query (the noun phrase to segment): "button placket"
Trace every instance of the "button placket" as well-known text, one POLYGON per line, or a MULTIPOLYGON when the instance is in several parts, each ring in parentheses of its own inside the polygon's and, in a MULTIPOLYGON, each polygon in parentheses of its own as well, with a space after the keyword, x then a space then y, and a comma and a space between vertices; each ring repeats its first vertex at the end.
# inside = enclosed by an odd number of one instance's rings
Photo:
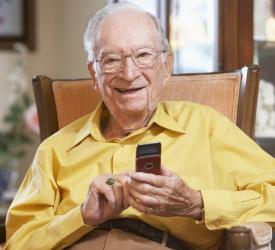
POLYGON ((113 173, 116 174, 123 172, 130 171, 134 171, 135 169, 135 147, 131 145, 125 145, 121 144, 121 147, 115 150, 113 156, 113 173))

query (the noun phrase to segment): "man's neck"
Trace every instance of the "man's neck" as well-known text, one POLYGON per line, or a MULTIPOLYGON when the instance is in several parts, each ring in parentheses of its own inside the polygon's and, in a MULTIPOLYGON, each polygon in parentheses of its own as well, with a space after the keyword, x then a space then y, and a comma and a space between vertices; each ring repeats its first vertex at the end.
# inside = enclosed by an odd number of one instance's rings
POLYGON ((133 114, 129 115, 129 114, 121 116, 120 117, 119 119, 115 119, 112 115, 105 121, 105 125, 104 122, 101 127, 102 131, 103 134, 106 139, 117 138, 122 138, 126 136, 130 133, 141 128, 145 127, 152 116, 154 112, 149 113, 149 115, 146 111, 146 113, 140 114, 133 114))

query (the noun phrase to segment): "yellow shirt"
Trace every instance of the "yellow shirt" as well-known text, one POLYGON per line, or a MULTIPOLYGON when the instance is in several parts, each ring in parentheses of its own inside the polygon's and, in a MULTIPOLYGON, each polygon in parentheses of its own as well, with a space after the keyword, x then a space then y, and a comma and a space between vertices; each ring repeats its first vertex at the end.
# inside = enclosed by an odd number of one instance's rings
POLYGON ((10 208, 6 222, 7 230, 7 240, 6 249, 40 249, 61 249, 71 244, 93 228, 83 224, 80 210, 80 206, 85 199, 90 181, 97 176, 104 173, 119 173, 131 170, 135 172, 135 151, 138 143, 156 142, 160 141, 162 145, 162 164, 177 174, 189 185, 195 189, 201 190, 205 208, 205 223, 196 223, 193 219, 182 217, 160 217, 141 213, 130 207, 121 214, 122 217, 137 217, 188 242, 196 249, 216 249, 221 237, 221 229, 242 223, 246 221, 258 221, 275 222, 275 159, 267 154, 229 120, 211 108, 186 102, 167 102, 159 104, 152 118, 146 127, 133 132, 123 139, 116 139, 106 140, 100 132, 99 124, 101 118, 105 116, 104 105, 100 104, 92 115, 88 115, 74 122, 47 139, 40 145, 32 164, 10 208))

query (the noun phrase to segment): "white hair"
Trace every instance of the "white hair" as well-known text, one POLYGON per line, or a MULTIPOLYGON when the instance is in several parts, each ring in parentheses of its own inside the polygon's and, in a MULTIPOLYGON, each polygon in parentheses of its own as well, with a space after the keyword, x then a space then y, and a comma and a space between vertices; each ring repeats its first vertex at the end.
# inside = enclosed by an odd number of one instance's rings
POLYGON ((166 51, 169 49, 169 45, 164 31, 162 27, 161 28, 160 20, 149 12, 145 10, 134 4, 126 2, 118 2, 120 3, 115 3, 108 5, 102 9, 101 9, 89 20, 84 36, 84 46, 88 56, 88 61, 92 62, 94 59, 95 35, 96 36, 99 23, 106 17, 111 14, 124 10, 136 10, 144 13, 148 15, 153 21, 156 26, 159 36, 162 47, 162 49, 166 51))

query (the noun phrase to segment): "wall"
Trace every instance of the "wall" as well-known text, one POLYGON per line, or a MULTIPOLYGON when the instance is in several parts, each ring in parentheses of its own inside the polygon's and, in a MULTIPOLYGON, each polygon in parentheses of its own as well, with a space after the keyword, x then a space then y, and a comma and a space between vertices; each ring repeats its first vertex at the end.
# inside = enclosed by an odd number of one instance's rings
MULTIPOLYGON (((26 69, 29 79, 38 74, 45 74, 54 77, 83 77, 88 76, 86 68, 86 55, 84 51, 82 39, 85 28, 89 17, 106 4, 107 0, 98 1, 90 0, 49 0, 45 1, 41 0, 36 0, 36 19, 35 23, 36 27, 36 50, 28 54, 26 69)), ((1 97, 6 96, 5 90, 5 86, 8 80, 8 76, 13 70, 15 58, 15 53, 11 51, 6 51, 0 50, 0 79, 1 97)))
POLYGON ((31 54, 29 62, 30 66, 28 70, 30 75, 39 74, 44 74, 59 78, 70 77, 83 77, 88 76, 86 66, 86 55, 84 51, 82 39, 89 17, 93 15, 97 10, 105 5, 107 1, 78 0, 80 1, 70 0, 48 0, 46 1, 38 0, 38 10, 37 17, 38 21, 37 48, 37 52, 31 54))
MULTIPOLYGON (((35 75, 44 74, 56 78, 88 77, 86 66, 86 55, 83 46, 82 37, 88 21, 89 17, 93 15, 97 10, 106 5, 107 0, 55 0, 36 0, 35 27, 36 25, 36 49, 28 54, 26 62, 26 68, 28 87, 29 92, 32 94, 31 78, 35 75)), ((0 120, 6 109, 7 100, 9 97, 9 82, 8 78, 13 71, 15 63, 15 53, 12 51, 6 51, 0 50, 0 120)), ((29 155, 20 165, 23 175, 30 163, 38 143, 37 139, 35 145, 29 149, 29 155)))
POLYGON ((107 1, 76 0, 46 0, 48 1, 38 0, 38 10, 37 17, 38 21, 37 48, 37 52, 31 54, 29 62, 30 66, 28 70, 31 75, 38 74, 45 74, 60 78, 69 77, 83 77, 88 76, 86 68, 86 55, 84 51, 82 39, 89 17, 93 15, 97 10, 105 5, 107 1))

